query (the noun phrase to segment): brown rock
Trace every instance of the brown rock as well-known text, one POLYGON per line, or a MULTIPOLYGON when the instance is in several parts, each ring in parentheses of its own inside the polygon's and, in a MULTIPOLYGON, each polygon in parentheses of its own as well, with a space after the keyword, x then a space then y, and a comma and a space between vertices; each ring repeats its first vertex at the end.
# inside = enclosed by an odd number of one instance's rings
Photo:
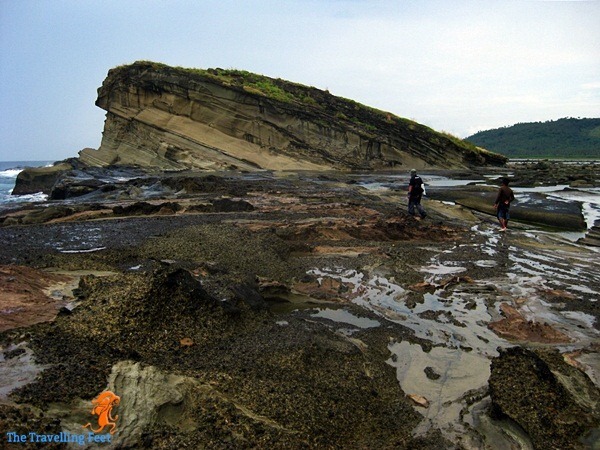
POLYGON ((428 400, 424 397, 416 394, 409 394, 408 396, 416 405, 421 407, 428 408, 430 404, 428 400))
POLYGON ((420 292, 426 292, 433 293, 439 286, 436 285, 428 282, 420 282, 409 286, 409 289, 420 292))
POLYGON ((574 367, 584 372, 585 372, 585 366, 576 359, 577 357, 581 356, 582 352, 582 350, 578 350, 576 351, 563 353, 562 355, 565 362, 573 367, 574 367))
POLYGON ((569 292, 562 290, 553 289, 549 289, 544 291, 545 296, 552 299, 571 300, 576 299, 576 296, 569 292))
POLYGON ((55 318, 61 308, 65 303, 62 298, 56 298, 50 295, 53 290, 61 288, 74 278, 63 275, 54 274, 22 266, 0 266, 0 332, 7 330, 31 325, 37 323, 49 321, 55 318))
POLYGON ((342 294, 350 290, 349 286, 336 279, 326 276, 319 279, 308 277, 307 280, 299 282, 293 285, 293 291, 320 299, 328 299, 332 300, 340 298, 342 294))
POLYGON ((190 347, 194 345, 194 341, 190 338, 189 337, 185 337, 185 338, 180 339, 180 346, 183 347, 190 347))
POLYGON ((569 337, 560 331, 545 323, 540 323, 526 320, 524 316, 516 309, 507 303, 501 303, 500 310, 505 318, 495 322, 491 322, 488 327, 497 334, 502 337, 509 340, 548 343, 564 343, 572 341, 569 337))

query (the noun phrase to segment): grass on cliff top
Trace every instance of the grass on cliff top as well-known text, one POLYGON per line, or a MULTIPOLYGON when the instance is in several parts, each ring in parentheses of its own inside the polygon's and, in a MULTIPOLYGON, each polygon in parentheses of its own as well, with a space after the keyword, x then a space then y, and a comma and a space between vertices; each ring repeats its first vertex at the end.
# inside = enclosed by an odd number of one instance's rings
POLYGON ((159 63, 147 61, 138 61, 133 65, 143 65, 152 67, 154 69, 168 69, 180 71, 192 75, 197 75, 203 78, 211 79, 225 86, 242 88, 244 91, 287 103, 295 103, 297 102, 314 106, 318 106, 316 100, 310 97, 309 90, 315 88, 310 88, 283 80, 276 80, 263 75, 258 74, 243 70, 233 69, 223 69, 219 68, 213 69, 186 68, 178 66, 174 67, 159 63), (287 84, 296 88, 293 90, 283 88, 287 84))
POLYGON ((191 75, 195 75, 213 80, 224 86, 241 88, 246 92, 289 104, 297 104, 322 109, 320 100, 327 98, 329 103, 334 103, 337 110, 334 115, 336 119, 353 123, 369 133, 376 133, 382 124, 401 125, 411 130, 425 129, 434 136, 446 138, 455 145, 468 151, 491 156, 493 153, 448 133, 436 131, 415 121, 397 116, 391 113, 367 106, 350 99, 334 96, 326 91, 281 79, 276 79, 244 70, 219 68, 213 69, 186 68, 178 66, 174 67, 161 63, 149 61, 138 61, 133 64, 120 66, 115 69, 133 66, 144 66, 157 70, 175 70, 191 75))
MULTIPOLYGON (((352 100, 334 96, 326 91, 281 79, 276 79, 244 70, 219 68, 213 69, 186 68, 178 66, 174 67, 161 63, 149 61, 137 61, 133 65, 141 65, 150 67, 154 69, 167 69, 181 71, 191 75, 197 75, 203 78, 211 79, 225 86, 242 88, 244 91, 287 103, 298 103, 309 106, 320 107, 318 100, 313 96, 328 96, 346 104, 346 109, 362 110, 371 112, 385 118, 392 118, 416 124, 418 123, 401 118, 390 113, 366 106, 352 100)), ((128 67, 131 65, 123 65, 115 69, 128 67)))
POLYGON ((487 154, 492 155, 493 153, 481 147, 479 147, 468 141, 463 140, 460 138, 450 133, 443 131, 439 133, 456 144, 467 148, 472 151, 479 153, 487 154))

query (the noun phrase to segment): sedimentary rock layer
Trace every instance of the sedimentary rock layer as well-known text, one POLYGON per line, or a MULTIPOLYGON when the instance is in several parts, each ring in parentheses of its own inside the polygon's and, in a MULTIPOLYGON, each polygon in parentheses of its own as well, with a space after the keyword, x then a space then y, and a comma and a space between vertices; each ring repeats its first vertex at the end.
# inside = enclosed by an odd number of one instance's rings
POLYGON ((438 133, 420 124, 369 108, 318 89, 238 71, 181 69, 150 62, 138 62, 110 70, 98 94, 97 105, 107 111, 102 143, 98 150, 85 149, 80 152, 81 161, 91 166, 121 165, 130 164, 170 170, 183 168, 252 170, 258 168, 281 170, 301 170, 357 168, 372 169, 400 166, 411 167, 463 167, 486 164, 504 164, 505 158, 475 148, 457 139, 438 133))

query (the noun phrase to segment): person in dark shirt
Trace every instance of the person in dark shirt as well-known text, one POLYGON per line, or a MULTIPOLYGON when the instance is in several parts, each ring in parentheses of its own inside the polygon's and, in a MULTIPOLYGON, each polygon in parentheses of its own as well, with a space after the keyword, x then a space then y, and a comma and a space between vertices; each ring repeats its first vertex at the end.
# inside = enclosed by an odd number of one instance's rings
POLYGON ((505 232, 507 228, 509 217, 509 212, 510 204, 515 198, 512 190, 508 186, 509 182, 508 178, 502 178, 502 184, 497 195, 494 206, 497 212, 497 217, 501 227, 500 231, 505 232))
POLYGON ((426 217, 426 213, 420 202, 424 191, 423 186, 423 182, 421 178, 417 175, 416 169, 411 169, 411 177, 409 182, 408 195, 408 213, 413 216, 415 215, 415 207, 420 215, 422 219, 426 217))

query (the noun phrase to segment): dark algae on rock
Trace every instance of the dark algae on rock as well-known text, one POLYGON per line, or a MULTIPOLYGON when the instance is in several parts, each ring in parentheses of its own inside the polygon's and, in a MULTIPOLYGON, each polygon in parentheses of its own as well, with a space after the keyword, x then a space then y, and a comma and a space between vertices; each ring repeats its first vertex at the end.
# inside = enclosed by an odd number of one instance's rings
MULTIPOLYGON (((256 307, 240 296, 224 302, 211 297, 188 271, 161 263, 151 274, 84 279, 81 288, 82 303, 72 314, 40 328, 31 342, 40 363, 56 365, 43 373, 39 380, 15 392, 13 398, 45 408, 58 398, 65 403, 78 397, 89 398, 103 389, 112 365, 118 361, 132 360, 205 383, 218 380, 212 396, 198 399, 183 408, 194 432, 186 432, 160 419, 144 432, 143 443, 154 448, 167 448, 172 445, 219 448, 250 448, 267 446, 271 448, 413 448, 410 431, 420 418, 402 398, 393 370, 371 350, 362 350, 346 339, 302 320, 291 319, 286 327, 272 324, 269 310, 256 307)), ((372 346, 385 348, 385 340, 372 346)))
POLYGON ((501 417, 507 417, 518 423, 527 433, 536 449, 569 449, 596 448, 600 437, 600 391, 583 372, 565 363, 562 356, 556 350, 530 350, 520 347, 514 347, 502 351, 492 362, 489 384, 494 413, 501 417))

